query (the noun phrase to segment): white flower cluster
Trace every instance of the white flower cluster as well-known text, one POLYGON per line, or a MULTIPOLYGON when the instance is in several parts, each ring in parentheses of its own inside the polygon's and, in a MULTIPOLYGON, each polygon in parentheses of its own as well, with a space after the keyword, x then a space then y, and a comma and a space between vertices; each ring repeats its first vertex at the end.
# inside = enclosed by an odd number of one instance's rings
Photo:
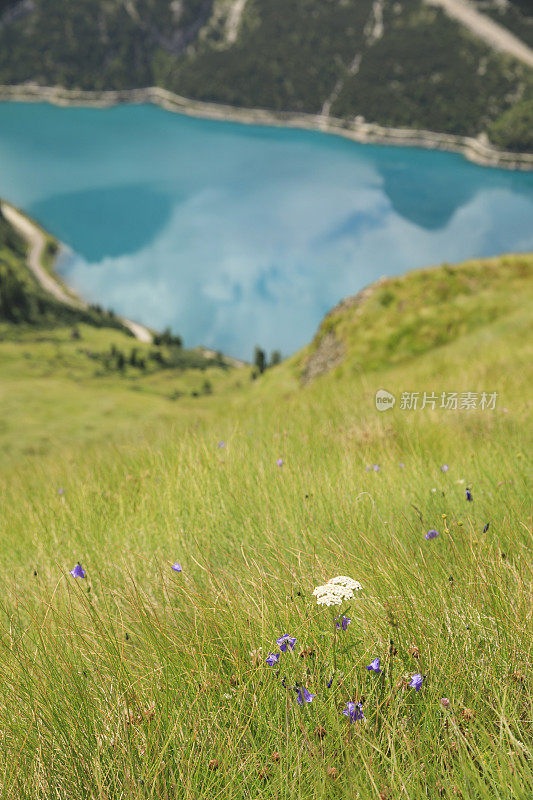
POLYGON ((314 588, 313 594, 317 599, 317 604, 329 606, 336 605, 341 605, 344 601, 351 600, 354 596, 354 592, 363 589, 361 584, 353 579, 345 576, 338 576, 331 579, 325 584, 314 588))

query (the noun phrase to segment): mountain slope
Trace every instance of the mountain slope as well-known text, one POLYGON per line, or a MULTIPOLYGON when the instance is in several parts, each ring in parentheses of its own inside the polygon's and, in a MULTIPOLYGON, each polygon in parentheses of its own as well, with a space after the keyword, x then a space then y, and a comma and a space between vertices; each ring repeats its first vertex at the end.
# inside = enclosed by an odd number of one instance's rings
POLYGON ((477 260, 456 265, 413 271, 402 277, 382 279, 355 296, 344 300, 326 316, 311 344, 293 359, 294 365, 301 373, 304 382, 333 369, 337 377, 380 370, 443 346, 522 308, 533 307, 533 257, 529 255, 513 255, 496 258, 477 260))
MULTIPOLYGON (((291 3, 279 0, 178 0, 170 4, 163 0, 90 0, 91 13, 87 13, 87 0, 35 0, 31 3, 19 2, 0 14, 0 83, 19 84, 26 81, 84 89, 117 89, 157 85, 196 99, 274 110, 330 114, 348 120, 363 116, 369 122, 475 136, 485 132, 518 103, 533 104, 533 69, 495 50, 437 8, 418 0, 342 0, 295 0, 291 3)), ((530 146, 529 137, 500 138, 497 143, 525 152, 530 146)), ((513 19, 531 20, 526 6, 516 5, 513 19)))
MULTIPOLYGON (((351 302, 333 317, 348 354, 345 369, 300 386, 298 357, 225 395, 202 399, 201 407, 174 405, 173 413, 143 429, 140 418, 130 418, 131 435, 110 432, 107 444, 99 437, 108 409, 96 379, 77 385, 64 371, 56 377, 61 389, 48 411, 65 425, 75 412, 72 393, 102 411, 92 419, 94 444, 76 437, 42 457, 35 453, 2 473, 0 655, 0 770, 4 800, 73 800, 77 798, 283 798, 287 800, 458 797, 486 800, 523 800, 533 793, 531 650, 532 607, 531 510, 528 479, 532 348, 530 284, 514 266, 493 260, 484 285, 474 264, 438 270, 435 284, 421 272, 405 276, 392 299, 381 284, 358 306, 351 302), (401 338, 386 365, 357 370, 365 330, 377 345, 406 320, 395 304, 402 300, 425 335, 445 324, 444 301, 461 312, 464 327, 451 339, 406 356, 401 338), (395 393, 497 392, 495 408, 400 408, 378 412, 373 398, 380 387, 395 393), (355 598, 331 609, 318 606, 312 590, 336 574, 361 582, 355 598), (348 702, 361 703, 363 717, 350 723, 348 702), (279 650, 285 633, 295 638, 295 649, 279 650), (342 614, 351 622, 337 629, 334 619, 342 614), (510 306, 505 275, 516 291, 510 306), (70 573, 81 561, 84 579, 70 573)), ((27 344, 12 343, 14 372, 28 380, 27 344)), ((39 382, 26 383, 25 424, 33 417, 39 382)), ((1 417, 0 437, 11 422, 11 414, 1 417)))

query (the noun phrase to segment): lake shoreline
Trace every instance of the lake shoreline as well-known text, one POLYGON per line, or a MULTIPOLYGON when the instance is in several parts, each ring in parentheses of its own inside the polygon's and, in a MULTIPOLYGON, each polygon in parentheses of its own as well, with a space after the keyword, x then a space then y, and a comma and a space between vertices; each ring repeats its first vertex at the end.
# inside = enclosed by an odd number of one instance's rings
POLYGON ((61 106, 81 106, 105 108, 123 104, 152 104, 173 112, 199 118, 259 125, 313 130, 338 135, 361 144, 375 144, 421 148, 459 153, 468 160, 481 166, 503 168, 511 170, 533 171, 533 154, 505 151, 495 148, 485 139, 404 128, 389 128, 375 124, 357 121, 349 122, 341 119, 306 113, 277 112, 260 109, 249 109, 214 103, 192 100, 158 87, 149 87, 142 89, 94 91, 72 90, 56 87, 46 87, 33 84, 0 86, 0 101, 27 102, 46 102, 61 106))

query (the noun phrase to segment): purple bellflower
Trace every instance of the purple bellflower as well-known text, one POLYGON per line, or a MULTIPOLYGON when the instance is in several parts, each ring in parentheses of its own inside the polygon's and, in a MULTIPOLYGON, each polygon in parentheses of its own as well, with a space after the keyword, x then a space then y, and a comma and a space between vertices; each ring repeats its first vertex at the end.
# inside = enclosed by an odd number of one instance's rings
POLYGON ((298 693, 297 702, 300 706, 304 706, 304 702, 311 703, 316 696, 312 694, 305 688, 294 687, 298 693))
POLYGON ((380 674, 382 671, 380 667, 380 660, 379 658, 375 658, 371 663, 372 664, 367 665, 367 670, 380 674))
POLYGON ((348 626, 351 624, 351 619, 343 615, 336 620, 336 629, 341 629, 346 632, 348 626))
POLYGON ((279 663, 280 658, 280 654, 278 653, 269 653, 269 654, 266 660, 266 664, 270 666, 273 666, 279 663))
POLYGON ((180 563, 176 562, 172 565, 171 569, 176 572, 182 572, 182 568, 180 563))
POLYGON ((425 679, 421 674, 418 673, 411 676, 411 680, 408 685, 409 687, 414 688, 417 692, 421 689, 425 679))
POLYGON ((358 720, 364 719, 362 704, 349 701, 346 706, 342 713, 349 718, 350 722, 354 723, 358 720))
POLYGON ((438 531, 434 529, 430 529, 425 535, 425 540, 430 540, 435 538, 439 535, 438 531))
POLYGON ((70 573, 73 577, 78 578, 85 578, 86 576, 85 572, 82 567, 79 561, 71 571, 70 569, 70 573))
POLYGON ((287 651, 288 646, 291 650, 295 650, 294 649, 297 639, 289 636, 289 634, 285 634, 277 639, 277 643, 280 648, 280 650, 284 652, 287 651))

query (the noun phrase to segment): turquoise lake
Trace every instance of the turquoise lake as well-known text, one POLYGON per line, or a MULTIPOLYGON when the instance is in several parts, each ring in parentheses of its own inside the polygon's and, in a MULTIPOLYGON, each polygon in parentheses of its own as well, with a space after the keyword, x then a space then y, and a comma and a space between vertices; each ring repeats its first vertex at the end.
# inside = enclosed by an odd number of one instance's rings
POLYGON ((458 155, 407 148, 360 145, 328 134, 194 119, 145 105, 105 109, 59 108, 45 104, 0 103, 0 196, 28 212, 71 249, 58 265, 59 272, 83 297, 159 329, 169 326, 184 337, 186 346, 201 344, 249 359, 255 344, 287 355, 310 340, 324 313, 341 299, 383 275, 395 275, 416 267, 508 252, 533 251, 533 174, 478 167, 458 155))

